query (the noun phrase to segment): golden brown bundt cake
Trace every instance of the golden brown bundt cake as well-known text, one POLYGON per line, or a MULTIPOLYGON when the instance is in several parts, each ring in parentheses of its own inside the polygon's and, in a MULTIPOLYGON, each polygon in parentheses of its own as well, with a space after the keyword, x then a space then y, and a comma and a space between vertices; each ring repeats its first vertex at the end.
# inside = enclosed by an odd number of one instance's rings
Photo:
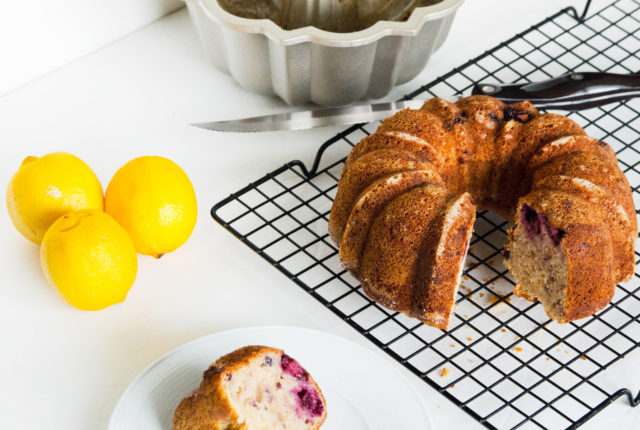
POLYGON ((298 430, 317 430, 326 418, 327 413, 325 400, 317 384, 298 362, 279 349, 261 346, 247 346, 234 351, 220 358, 205 371, 200 386, 180 402, 174 413, 172 430, 273 430, 277 429, 298 430))
POLYGON ((437 98, 427 101, 420 110, 404 110, 385 120, 376 132, 356 145, 347 158, 329 220, 329 234, 339 247, 339 257, 346 268, 359 279, 366 294, 387 308, 405 313, 435 327, 448 328, 477 209, 490 209, 515 223, 505 247, 505 263, 516 280, 515 293, 532 301, 540 301, 551 318, 562 323, 588 316, 603 308, 612 298, 616 283, 631 279, 635 267, 634 246, 637 235, 636 214, 628 181, 617 165, 615 153, 606 143, 590 138, 575 122, 561 115, 540 114, 529 101, 508 105, 488 96, 471 96, 452 103, 437 98))

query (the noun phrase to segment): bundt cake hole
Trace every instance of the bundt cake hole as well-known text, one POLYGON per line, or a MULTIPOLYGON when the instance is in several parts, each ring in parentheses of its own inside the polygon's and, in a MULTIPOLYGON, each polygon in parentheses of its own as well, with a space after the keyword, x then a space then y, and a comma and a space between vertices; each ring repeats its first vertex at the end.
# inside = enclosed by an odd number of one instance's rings
POLYGON ((539 300, 548 315, 552 318, 561 322, 565 320, 565 306, 567 283, 567 264, 564 252, 560 244, 565 232, 553 226, 549 219, 526 204, 522 204, 519 210, 517 223, 511 234, 511 240, 506 253, 509 257, 506 263, 517 282, 515 293, 531 300, 539 300))
POLYGON ((234 377, 230 379, 225 378, 223 383, 225 391, 230 394, 229 399, 231 405, 242 417, 247 428, 270 428, 303 429, 323 415, 324 405, 320 395, 315 388, 309 381, 308 374, 297 362, 286 354, 279 355, 266 355, 262 360, 250 365, 244 366, 234 372, 234 377))

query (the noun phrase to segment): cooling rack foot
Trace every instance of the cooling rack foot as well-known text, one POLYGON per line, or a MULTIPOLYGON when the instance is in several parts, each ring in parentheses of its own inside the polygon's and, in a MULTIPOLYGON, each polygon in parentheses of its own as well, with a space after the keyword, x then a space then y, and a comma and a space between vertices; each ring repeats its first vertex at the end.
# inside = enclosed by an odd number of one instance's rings
POLYGON ((640 405, 640 391, 634 399, 632 392, 628 389, 624 388, 617 391, 611 395, 578 421, 571 426, 566 429, 568 430, 572 430, 577 428, 585 423, 612 403, 621 397, 626 396, 630 406, 633 407, 640 405))
POLYGON ((592 1, 593 0, 587 0, 587 1, 583 10, 581 14, 579 15, 577 11, 574 7, 569 7, 569 12, 578 22, 582 23, 584 20, 587 14, 592 1))
POLYGON ((640 403, 640 391, 638 394, 634 399, 632 392, 628 389, 621 389, 614 393, 612 397, 617 398, 623 395, 626 395, 630 406, 635 407, 639 405, 640 403))

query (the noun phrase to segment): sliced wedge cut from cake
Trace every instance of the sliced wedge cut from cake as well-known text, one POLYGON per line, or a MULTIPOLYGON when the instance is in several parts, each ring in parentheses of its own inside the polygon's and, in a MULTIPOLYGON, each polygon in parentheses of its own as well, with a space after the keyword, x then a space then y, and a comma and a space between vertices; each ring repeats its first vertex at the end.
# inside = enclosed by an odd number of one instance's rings
MULTIPOLYGON (((469 249, 476 215, 476 206, 469 192, 455 198, 450 199, 441 214, 441 220, 437 223, 438 229, 436 234, 437 244, 432 260, 420 261, 416 269, 416 282, 423 285, 416 293, 417 301, 422 304, 423 319, 435 327, 448 329, 455 309, 456 296, 462 279, 465 259, 469 249)), ((424 256, 430 255, 423 251, 424 256)))
POLYGON ((384 305, 439 328, 448 328, 455 305, 455 299, 475 218, 475 206, 468 192, 456 198, 446 195, 446 190, 441 186, 428 184, 414 188, 397 197, 387 204, 374 221, 369 231, 369 238, 365 246, 358 272, 362 286, 366 294, 384 305))
POLYGON ((261 346, 246 346, 220 358, 205 371, 200 386, 179 404, 174 414, 172 430, 312 430, 320 428, 327 415, 325 399, 316 383, 299 363, 279 349, 261 346))

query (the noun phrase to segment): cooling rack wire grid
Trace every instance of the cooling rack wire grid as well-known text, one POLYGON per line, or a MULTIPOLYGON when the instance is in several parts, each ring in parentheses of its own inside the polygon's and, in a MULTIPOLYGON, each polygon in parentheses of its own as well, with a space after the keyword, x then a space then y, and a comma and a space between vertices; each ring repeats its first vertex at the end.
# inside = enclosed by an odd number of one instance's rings
MULTIPOLYGON (((551 322, 540 306, 512 295, 514 282, 504 266, 500 252, 506 240, 507 221, 490 212, 479 212, 450 331, 438 330, 380 306, 368 299, 355 279, 342 268, 327 232, 328 217, 346 155, 356 143, 376 129, 378 122, 352 126, 321 145, 311 170, 298 160, 290 162, 216 204, 211 211, 215 220, 348 324, 486 427, 493 429, 542 429, 576 428, 623 395, 634 406, 640 401, 621 381, 617 391, 604 388, 600 381, 605 369, 640 346, 640 274, 637 270, 632 281, 618 287, 611 305, 593 317, 563 325, 551 322)), ((582 14, 568 7, 408 95, 406 99, 468 95, 475 82, 515 82, 544 80, 571 71, 605 71, 628 74, 640 70, 640 3, 635 0, 619 0, 596 12, 587 15, 589 1, 582 14)), ((631 185, 636 208, 640 206, 640 98, 568 114, 592 136, 611 144, 631 185)))

